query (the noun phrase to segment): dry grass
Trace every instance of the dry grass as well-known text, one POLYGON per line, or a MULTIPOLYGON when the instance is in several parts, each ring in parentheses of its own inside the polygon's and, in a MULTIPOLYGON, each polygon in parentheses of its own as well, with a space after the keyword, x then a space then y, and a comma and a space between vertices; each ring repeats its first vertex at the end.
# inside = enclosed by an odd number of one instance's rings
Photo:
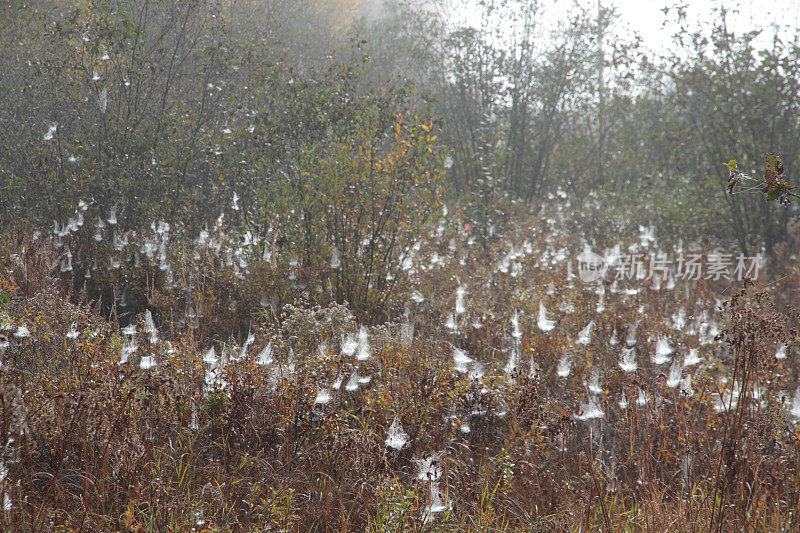
POLYGON ((361 362, 342 348, 343 335, 357 339, 361 322, 346 305, 333 304, 323 285, 317 292, 288 277, 286 263, 253 260, 242 270, 212 250, 183 242, 172 247, 172 284, 156 262, 97 267, 89 283, 59 271, 63 249, 21 230, 3 241, 0 311, 7 340, 0 371, 0 441, 4 466, 2 528, 17 531, 91 530, 104 531, 262 530, 309 531, 661 531, 794 530, 798 527, 798 423, 788 410, 796 384, 797 313, 767 292, 749 286, 729 297, 730 289, 699 283, 671 290, 647 288, 632 296, 607 288, 599 311, 597 293, 566 277, 566 270, 535 261, 541 251, 561 247, 526 225, 510 230, 487 257, 474 252, 455 222, 418 252, 418 265, 425 265, 434 251, 445 261, 401 282, 386 311, 394 320, 368 329, 371 356, 361 362), (705 360, 682 371, 691 377, 692 394, 667 384, 670 365, 656 365, 649 359, 660 336, 668 338, 678 358, 695 348, 705 360), (686 310, 687 322, 719 323, 719 339, 709 343, 671 323, 678 308, 686 310), (638 370, 624 373, 617 364, 628 326, 637 322, 638 370), (484 366, 480 379, 453 369, 454 346, 484 366), (454 331, 444 327, 460 286, 466 287, 465 308, 454 331), (511 260, 510 274, 501 271, 509 246, 528 237, 532 253, 511 260), (386 446, 387 430, 397 418, 409 437, 399 451, 386 446), (229 360, 213 381, 203 357, 211 346, 229 360), (593 386, 602 417, 582 421, 580 406, 593 386), (544 333, 536 326, 540 301, 558 321, 554 331, 544 333), (565 379, 555 372, 565 354, 571 355, 571 372, 565 379), (575 340, 591 319, 596 324, 587 344, 575 340), (146 330, 145 308, 153 315, 158 339, 146 330), (787 360, 773 357, 779 343, 790 344, 787 360), (332 397, 326 404, 314 402, 321 388, 332 397), (720 411, 720 398, 730 400, 733 390, 739 399, 720 411), (258 360, 269 344, 274 362, 258 360), (134 336, 120 330, 129 323, 138 327, 134 336), (518 337, 512 322, 515 309, 519 316, 518 337), (727 302, 714 312, 716 296, 727 302), (370 380, 356 383, 352 372, 370 380), (516 365, 505 364, 516 350, 516 365), (119 362, 127 344, 128 362, 119 362), (407 323, 415 326, 410 344, 407 323), (409 299, 418 290, 425 300, 409 299), (624 391, 629 405, 618 404, 624 391), (610 343, 614 330, 621 344, 610 343))

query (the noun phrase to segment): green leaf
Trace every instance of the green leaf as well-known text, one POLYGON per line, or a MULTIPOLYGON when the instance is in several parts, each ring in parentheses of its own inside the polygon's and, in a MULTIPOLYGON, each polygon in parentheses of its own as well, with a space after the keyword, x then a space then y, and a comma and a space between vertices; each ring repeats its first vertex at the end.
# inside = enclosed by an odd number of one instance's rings
POLYGON ((769 170, 776 172, 780 176, 783 172, 783 167, 782 162, 780 156, 771 152, 766 155, 766 164, 769 170))
POLYGON ((737 172, 732 171, 729 180, 727 188, 728 192, 732 194, 735 186, 739 181, 741 178, 741 174, 737 172))
POLYGON ((769 202, 772 202, 780 197, 785 191, 785 189, 781 188, 777 188, 779 189, 775 189, 767 191, 765 195, 765 199, 769 202))

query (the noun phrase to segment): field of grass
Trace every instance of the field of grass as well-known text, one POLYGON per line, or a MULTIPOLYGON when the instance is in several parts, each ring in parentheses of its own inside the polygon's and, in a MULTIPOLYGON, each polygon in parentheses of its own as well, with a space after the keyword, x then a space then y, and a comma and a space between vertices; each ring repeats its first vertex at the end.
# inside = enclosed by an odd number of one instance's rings
MULTIPOLYGON (((335 277, 345 275, 333 253, 329 271, 309 273, 277 239, 228 232, 222 223, 193 238, 163 224, 124 234, 109 223, 63 221, 50 233, 20 227, 3 235, 0 245, 0 417, 2 530, 31 531, 795 531, 799 526, 800 448, 796 302, 798 271, 791 263, 767 262, 755 283, 712 279, 687 280, 673 270, 616 280, 612 268, 601 282, 586 283, 576 274, 575 259, 585 247, 563 230, 557 209, 519 215, 483 249, 455 212, 441 217, 408 252, 379 314, 336 302, 335 277)), ((693 248, 660 247, 655 231, 644 230, 616 251, 675 257, 693 248)), ((697 247, 702 266, 709 267, 712 251, 697 247)))

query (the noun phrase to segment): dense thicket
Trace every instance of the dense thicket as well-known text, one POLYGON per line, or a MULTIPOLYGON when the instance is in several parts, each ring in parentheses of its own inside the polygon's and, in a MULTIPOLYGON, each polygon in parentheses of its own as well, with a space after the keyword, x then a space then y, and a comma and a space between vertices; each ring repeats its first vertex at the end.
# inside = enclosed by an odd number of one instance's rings
MULTIPOLYGON (((747 253, 763 248, 769 253, 786 238, 786 223, 797 214, 794 208, 776 210, 749 194, 725 195, 727 172, 722 163, 733 157, 757 171, 767 150, 781 153, 790 176, 798 159, 798 45, 777 39, 755 48, 757 33, 735 34, 727 29, 725 10, 690 34, 685 32, 680 14, 666 17, 676 29, 676 43, 656 54, 617 30, 614 14, 605 10, 575 11, 553 32, 544 23, 553 18, 535 2, 487 2, 472 26, 458 27, 451 16, 459 6, 436 4, 437 8, 390 4, 375 10, 353 3, 273 1, 197 2, 117 0, 110 2, 6 2, 3 7, 0 95, 0 204, 5 223, 23 218, 42 223, 70 215, 77 199, 120 212, 120 220, 132 227, 158 219, 186 225, 195 232, 226 211, 243 227, 260 230, 287 214, 278 198, 299 185, 309 161, 349 137, 371 138, 387 151, 396 115, 408 113, 434 129, 450 197, 457 199, 485 240, 509 199, 540 203, 559 186, 571 195, 576 214, 607 221, 611 231, 657 223, 670 237, 734 243, 747 253), (241 212, 231 213, 233 194, 241 198, 241 212)), ((610 237, 584 229, 578 228, 592 242, 610 237)))
POLYGON ((796 206, 765 202, 760 191, 766 151, 768 196, 786 195, 800 162, 799 43, 729 32, 725 9, 690 33, 681 9, 664 13, 677 39, 656 54, 622 32, 613 13, 597 5, 564 13, 558 28, 538 1, 473 1, 471 25, 459 24, 463 4, 440 2, 368 4, 347 0, 0 0, 0 527, 16 531, 246 531, 339 531, 798 530, 800 464, 797 295, 800 233, 796 206), (607 268, 601 280, 580 267, 587 257, 607 268))

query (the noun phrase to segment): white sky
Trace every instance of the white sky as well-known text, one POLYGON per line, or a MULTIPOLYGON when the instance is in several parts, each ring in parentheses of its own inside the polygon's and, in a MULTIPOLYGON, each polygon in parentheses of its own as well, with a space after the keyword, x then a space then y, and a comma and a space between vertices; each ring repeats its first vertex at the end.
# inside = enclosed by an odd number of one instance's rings
MULTIPOLYGON (((686 5, 688 29, 693 29, 698 22, 709 19, 713 14, 713 7, 723 5, 732 11, 738 9, 738 13, 730 15, 729 21, 734 31, 741 32, 759 28, 768 29, 774 23, 784 28, 784 34, 788 33, 786 28, 796 29, 800 23, 800 0, 683 0, 686 5)), ((665 0, 600 0, 604 7, 615 7, 619 17, 618 23, 621 27, 637 33, 641 36, 645 45, 654 50, 662 49, 670 43, 670 37, 677 29, 674 24, 663 28, 664 14, 661 10, 664 6, 676 3, 665 0)), ((545 19, 554 25, 565 18, 574 5, 573 0, 543 0, 543 12, 545 19)), ((477 9, 468 7, 476 4, 478 0, 466 0, 468 6, 461 12, 467 24, 474 25, 477 20, 477 9)), ((578 0, 581 5, 595 11, 597 0, 578 0)), ((768 37, 764 36, 762 40, 769 41, 768 37)))
MULTIPOLYGON (((756 1, 752 0, 732 1, 708 0, 687 0, 687 17, 690 27, 713 16, 713 8, 722 5, 739 13, 732 13, 730 21, 735 32, 742 32, 760 28, 766 29, 773 24, 796 29, 798 27, 800 4, 799 0, 766 0, 756 1)), ((613 5, 617 9, 622 22, 638 33, 648 47, 656 49, 669 41, 670 36, 676 29, 674 25, 663 29, 664 14, 661 9, 670 3, 663 0, 603 0, 603 6, 613 5)))

